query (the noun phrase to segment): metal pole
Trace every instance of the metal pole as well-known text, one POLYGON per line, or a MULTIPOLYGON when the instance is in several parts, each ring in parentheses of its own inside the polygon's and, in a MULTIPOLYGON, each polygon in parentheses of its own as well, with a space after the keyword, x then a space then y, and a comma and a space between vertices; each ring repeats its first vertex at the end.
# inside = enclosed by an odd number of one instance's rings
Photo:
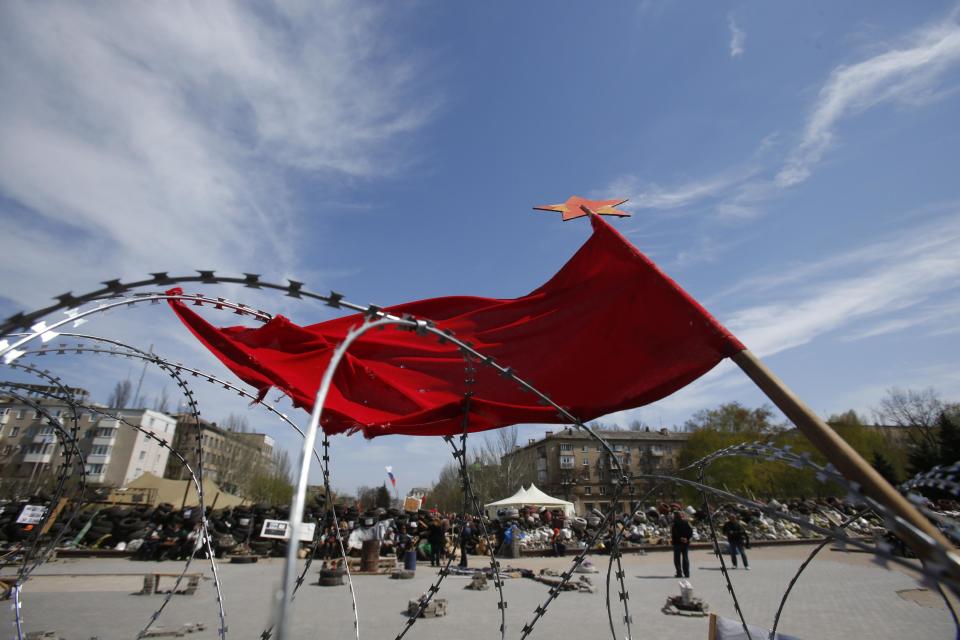
POLYGON ((918 511, 844 440, 795 395, 773 372, 747 348, 730 357, 766 395, 799 429, 839 472, 851 480, 858 483, 866 493, 927 535, 948 550, 953 550, 953 545, 918 511))

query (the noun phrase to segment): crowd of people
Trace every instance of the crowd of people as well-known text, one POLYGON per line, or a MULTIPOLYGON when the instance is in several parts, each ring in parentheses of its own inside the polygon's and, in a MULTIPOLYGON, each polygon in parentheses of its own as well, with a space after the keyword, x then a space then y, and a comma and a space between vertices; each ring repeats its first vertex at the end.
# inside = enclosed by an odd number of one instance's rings
MULTIPOLYGON (((471 555, 495 554, 508 558, 524 555, 567 555, 588 548, 593 553, 607 553, 616 538, 623 550, 638 545, 661 545, 674 548, 677 576, 689 576, 688 545, 711 540, 713 531, 730 550, 730 568, 749 568, 746 551, 751 540, 793 539, 812 535, 795 523, 734 504, 717 505, 709 512, 676 503, 655 503, 633 512, 605 515, 596 511, 578 516, 561 510, 533 507, 507 509, 481 517, 424 509, 412 513, 396 508, 363 509, 357 505, 338 505, 330 512, 319 498, 305 508, 304 521, 315 525, 315 557, 327 559, 361 555, 366 541, 377 540, 381 555, 394 555, 403 562, 412 551, 419 561, 440 565, 452 557, 465 567, 471 555)), ((155 507, 115 507, 82 513, 62 524, 61 539, 85 542, 96 547, 126 548, 142 560, 174 559, 208 551, 202 536, 201 514, 194 508, 179 509, 164 503, 155 507)), ((284 556, 288 545, 280 536, 261 536, 270 521, 288 521, 288 507, 262 504, 227 508, 207 513, 211 550, 219 557, 240 554, 284 556)), ((847 531, 855 535, 872 535, 883 522, 838 499, 769 502, 767 506, 793 518, 828 528, 855 514, 847 531)), ((302 543, 302 554, 314 546, 302 543)))
MULTIPOLYGON (((571 551, 578 551, 589 545, 594 552, 603 553, 609 550, 615 539, 623 548, 650 542, 668 544, 666 537, 651 539, 650 529, 669 531, 669 542, 674 548, 677 577, 689 577, 688 547, 692 542, 707 539, 695 530, 689 520, 701 516, 695 509, 664 504, 631 514, 617 514, 606 517, 596 512, 585 517, 570 516, 559 510, 529 508, 506 510, 491 518, 424 510, 417 513, 402 513, 395 510, 374 509, 357 516, 357 520, 338 519, 339 538, 331 518, 322 532, 317 555, 325 560, 341 557, 340 541, 347 553, 358 553, 365 541, 379 540, 381 555, 395 555, 401 562, 412 550, 420 560, 437 566, 448 557, 459 559, 459 566, 467 567, 469 555, 486 555, 492 549, 498 557, 518 557, 521 552, 562 557, 571 551)), ((723 525, 717 525, 718 534, 725 537, 732 554, 738 554, 747 569, 746 549, 750 538, 736 511, 730 510, 723 525)), ((737 556, 733 555, 733 566, 737 567, 737 556)))

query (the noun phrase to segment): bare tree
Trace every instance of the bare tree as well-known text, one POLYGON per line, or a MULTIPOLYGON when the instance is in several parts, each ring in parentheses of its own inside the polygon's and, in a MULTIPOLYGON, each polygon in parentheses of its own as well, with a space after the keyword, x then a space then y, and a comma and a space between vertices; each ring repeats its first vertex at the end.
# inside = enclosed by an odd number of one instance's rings
POLYGON ((127 408, 131 399, 132 391, 132 385, 130 379, 126 379, 116 383, 113 391, 108 399, 108 406, 112 408, 118 408, 120 409, 127 408))
POLYGON ((878 422, 905 428, 911 441, 915 445, 925 444, 936 447, 938 443, 936 431, 938 420, 945 407, 940 395, 931 387, 918 391, 893 387, 887 390, 887 395, 881 400, 880 405, 874 412, 878 422))
POLYGON ((161 389, 160 395, 155 399, 153 409, 161 413, 168 413, 169 407, 169 398, 166 386, 161 389))
POLYGON ((221 462, 218 467, 218 477, 220 484, 232 492, 244 496, 248 496, 255 491, 254 484, 269 484, 266 479, 275 480, 272 473, 277 465, 284 465, 282 472, 289 475, 289 458, 285 451, 276 452, 271 460, 266 459, 260 449, 244 435, 250 433, 249 422, 245 416, 232 413, 223 421, 222 426, 225 430, 223 448, 220 454, 221 462))
POLYGON ((249 423, 247 417, 233 413, 230 413, 226 419, 222 423, 223 427, 229 431, 236 433, 246 433, 250 431, 249 423))
POLYGON ((255 472, 249 474, 247 497, 257 502, 263 502, 274 505, 289 503, 292 497, 293 489, 291 482, 291 471, 289 455, 285 450, 281 449, 274 452, 272 465, 260 465, 255 472))

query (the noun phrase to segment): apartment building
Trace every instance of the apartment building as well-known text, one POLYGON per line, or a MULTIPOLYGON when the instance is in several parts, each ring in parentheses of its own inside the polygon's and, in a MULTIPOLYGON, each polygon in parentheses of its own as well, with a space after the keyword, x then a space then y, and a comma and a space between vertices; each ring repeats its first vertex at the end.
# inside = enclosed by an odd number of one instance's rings
MULTIPOLYGON (((572 428, 566 428, 557 432, 547 432, 542 439, 535 440, 507 455, 517 457, 521 464, 530 465, 536 470, 536 484, 547 493, 573 502, 578 513, 583 513, 595 508, 602 510, 609 508, 615 478, 614 465, 609 453, 586 433, 572 428)), ((608 442, 626 473, 662 473, 675 469, 680 450, 691 434, 665 429, 657 431, 624 431, 602 430, 597 433, 608 442)), ((625 497, 618 509, 624 510, 628 508, 625 497)))
MULTIPOLYGON (((263 433, 230 431, 212 422, 200 419, 200 444, 202 453, 204 477, 216 482, 223 490, 238 495, 244 495, 245 482, 257 472, 269 472, 273 468, 276 443, 273 438, 263 433)), ((181 414, 177 417, 177 428, 174 446, 195 472, 199 469, 197 449, 197 430, 195 421, 190 414, 181 414)), ((191 478, 188 470, 176 457, 170 456, 164 476, 171 479, 183 480, 191 478)))
POLYGON ((147 471, 161 476, 167 464, 168 450, 155 440, 146 436, 146 432, 168 444, 173 441, 176 422, 171 416, 149 409, 116 409, 90 404, 88 391, 78 388, 69 388, 73 402, 79 405, 76 424, 70 404, 53 396, 61 392, 55 387, 32 385, 20 392, 21 398, 11 395, 0 395, 0 479, 17 486, 17 491, 28 492, 42 488, 54 478, 62 461, 63 446, 56 427, 49 420, 53 420, 66 432, 76 431, 78 449, 83 457, 87 484, 121 488, 147 471))

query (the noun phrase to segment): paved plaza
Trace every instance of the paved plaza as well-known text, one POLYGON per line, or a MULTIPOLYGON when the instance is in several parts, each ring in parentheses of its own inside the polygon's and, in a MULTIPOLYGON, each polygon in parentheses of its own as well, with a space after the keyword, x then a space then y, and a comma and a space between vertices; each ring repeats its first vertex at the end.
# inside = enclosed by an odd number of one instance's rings
MULTIPOLYGON (((920 640, 956 637, 950 615, 937 595, 924 591, 907 570, 887 570, 872 563, 870 555, 826 549, 801 577, 787 605, 779 630, 807 640, 822 639, 920 640)), ((26 631, 56 631, 69 640, 133 639, 164 597, 131 595, 141 589, 144 572, 177 572, 182 563, 147 563, 116 559, 57 560, 40 568, 24 590, 22 613, 26 631)), ((654 552, 648 555, 624 557, 634 638, 665 640, 706 640, 707 618, 681 618, 660 612, 667 596, 679 593, 669 553, 654 552)), ((280 579, 282 560, 272 559, 252 565, 219 564, 230 638, 258 639, 269 618, 271 596, 280 579)), ((750 553, 751 571, 733 571, 734 586, 749 623, 769 626, 785 586, 812 547, 804 546, 754 548, 750 553)), ((499 638, 496 590, 467 591, 468 577, 448 576, 437 596, 449 600, 448 616, 419 620, 406 638, 499 638)), ((354 576, 360 619, 359 638, 394 638, 404 627, 406 603, 427 589, 435 574, 421 563, 414 580, 392 580, 382 576, 354 576)), ((604 601, 606 556, 590 557, 602 572, 593 576, 597 593, 563 592, 533 631, 532 638, 611 638, 604 601)), ((348 587, 321 587, 317 585, 316 563, 294 604, 293 638, 349 638, 355 636, 348 587)), ((206 630, 186 636, 198 640, 218 637, 213 581, 204 579, 195 595, 175 595, 156 625, 168 629, 204 622, 206 630)), ((692 581, 697 592, 720 616, 736 617, 716 559, 705 550, 691 553, 692 581)), ((505 581, 508 638, 518 638, 523 626, 547 594, 548 586, 518 577, 505 581)), ((570 559, 531 558, 502 562, 516 567, 565 569, 570 559)), ((4 627, 12 631, 12 609, 3 606, 4 627)), ((210 575, 209 563, 197 559, 192 568, 210 575)), ((618 624, 618 638, 626 637, 618 624)), ((618 607, 613 619, 623 617, 618 607)), ((476 566, 482 558, 470 558, 476 566)))

